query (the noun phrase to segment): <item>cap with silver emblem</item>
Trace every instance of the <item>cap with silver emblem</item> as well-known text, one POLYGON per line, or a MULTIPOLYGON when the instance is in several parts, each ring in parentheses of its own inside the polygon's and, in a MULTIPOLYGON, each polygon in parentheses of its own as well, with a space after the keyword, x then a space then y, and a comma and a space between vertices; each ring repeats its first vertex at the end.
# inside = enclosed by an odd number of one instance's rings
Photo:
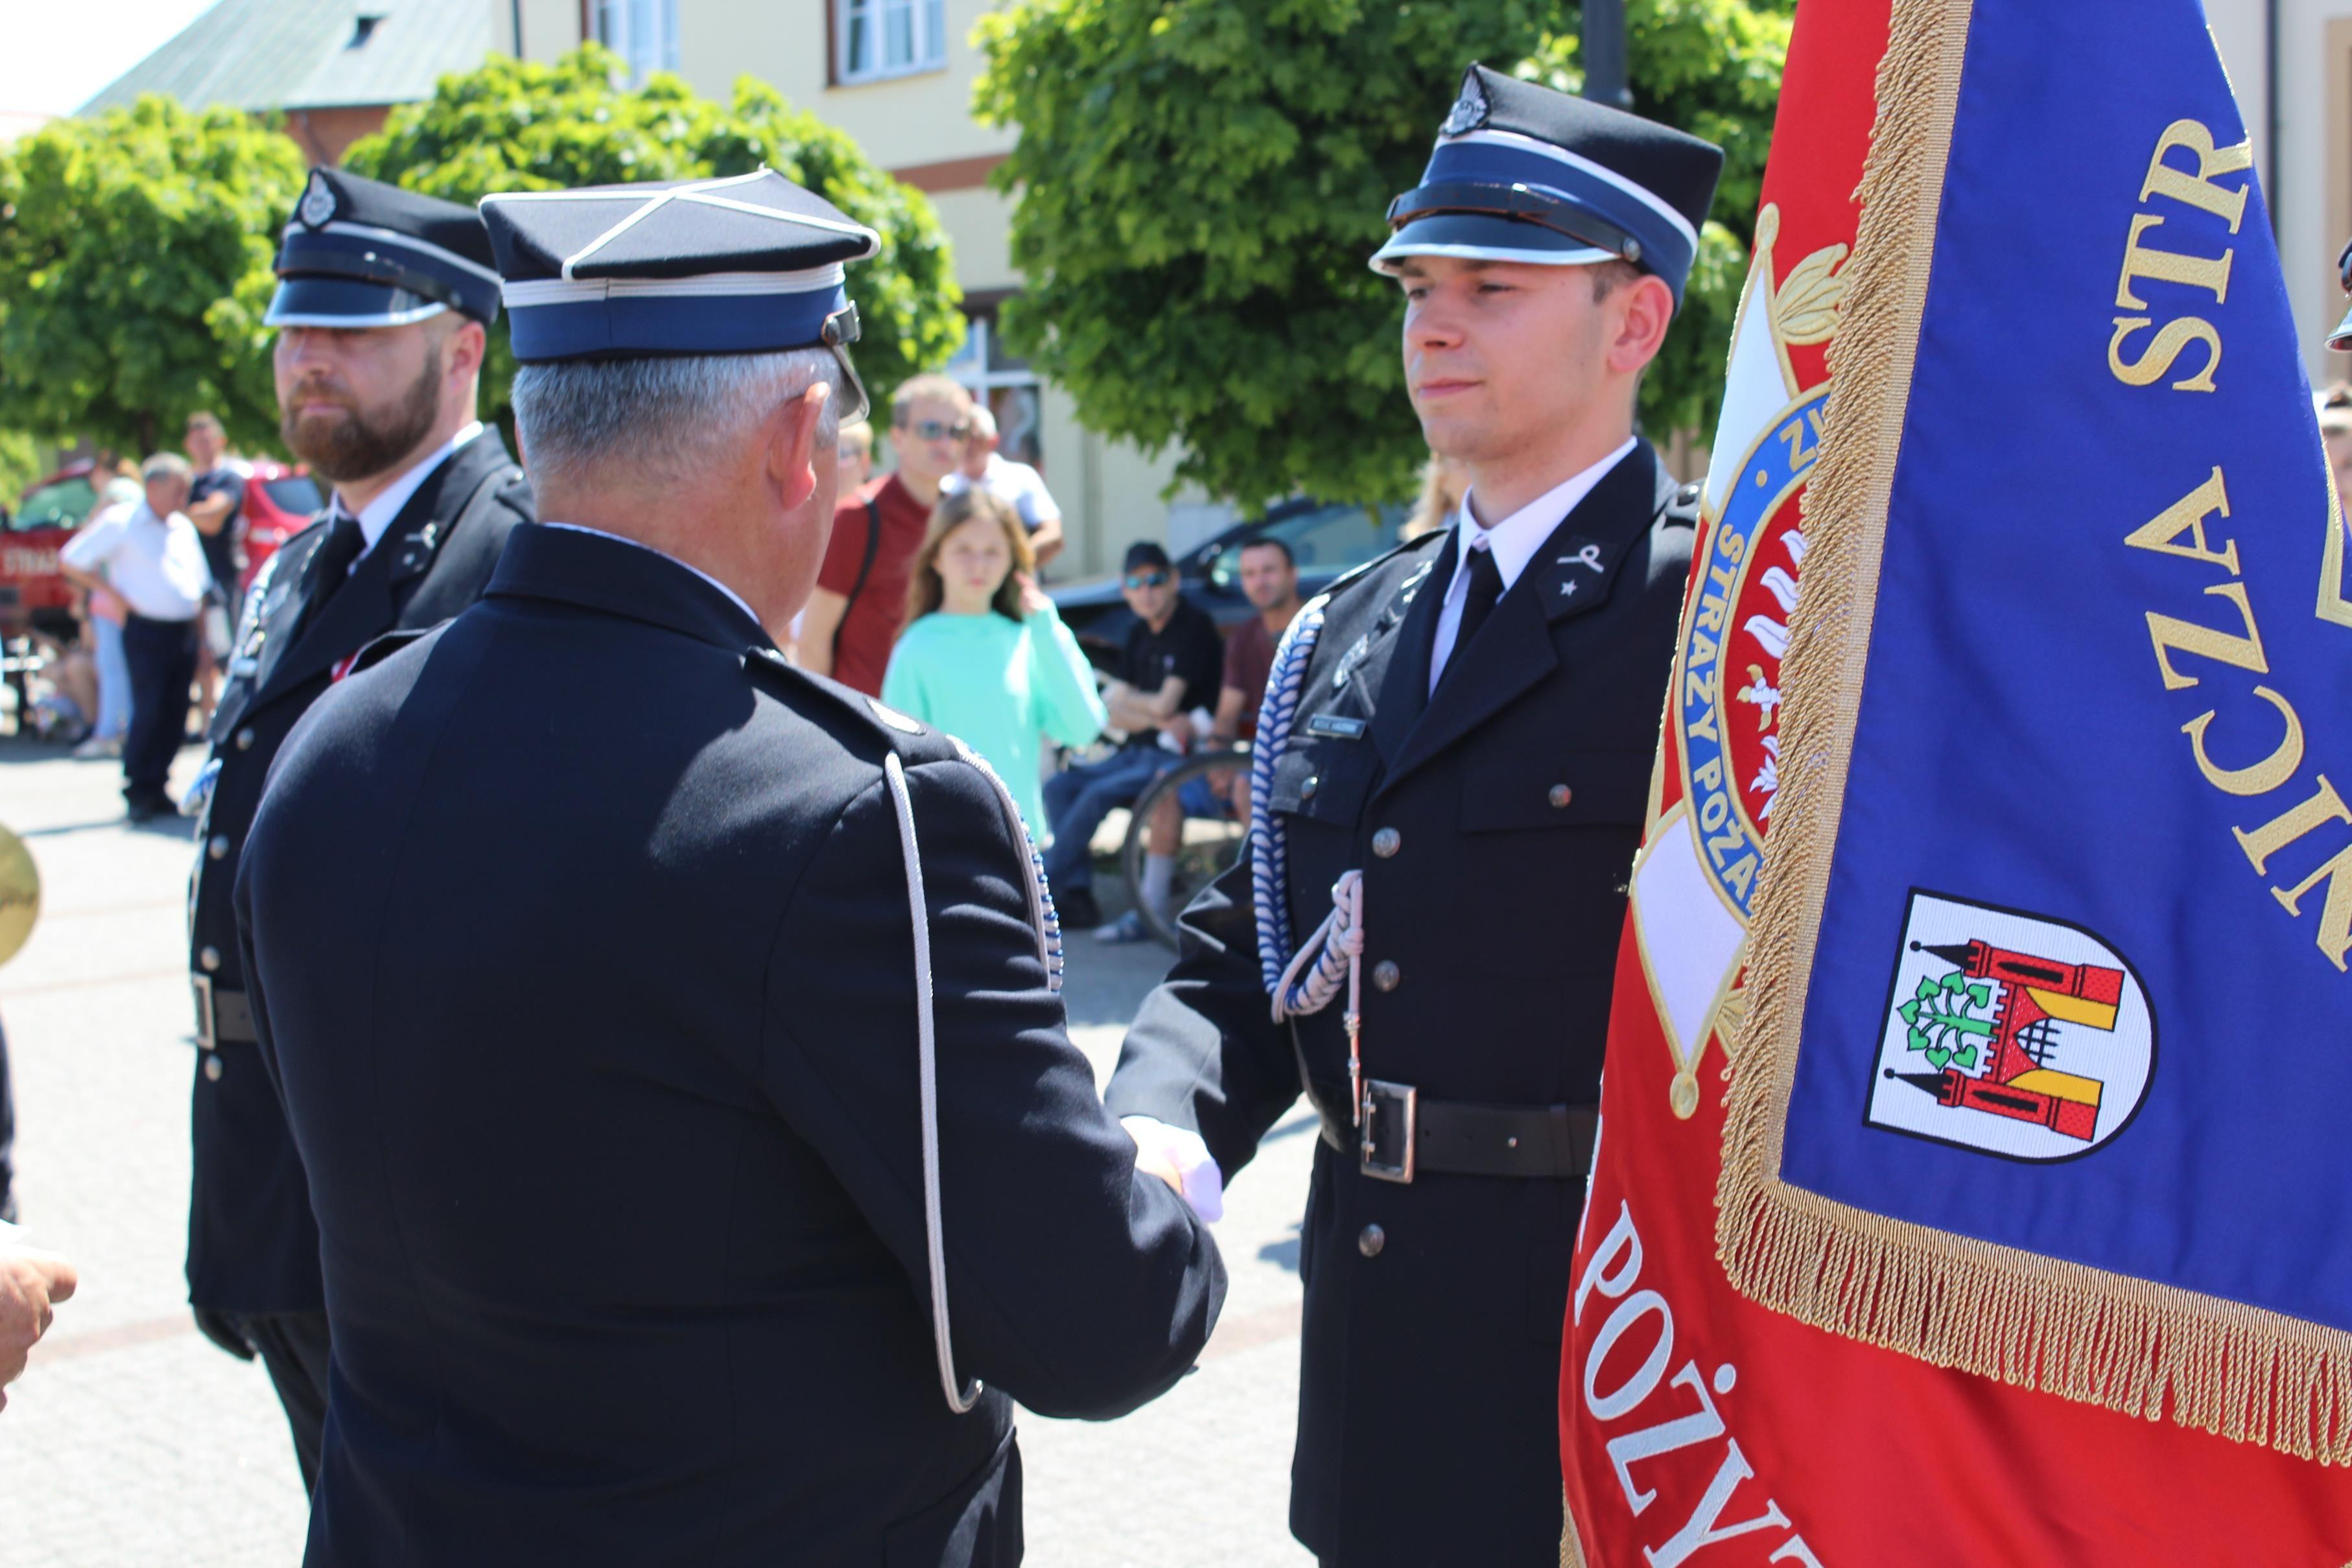
POLYGON ((1422 255, 1560 266, 1622 259, 1664 279, 1679 305, 1724 159, 1719 147, 1643 118, 1475 65, 1469 67, 1419 186, 1394 199, 1388 214, 1393 235, 1370 261, 1375 270, 1394 274, 1404 258, 1422 255))
POLYGON ((818 196, 769 169, 707 181, 491 194, 480 204, 503 280, 516 359, 524 363, 765 352, 822 348, 835 354, 849 384, 838 390, 844 420, 862 412, 865 395, 845 352, 858 336, 857 315, 845 288, 845 264, 876 256, 880 237, 818 196))
POLYGON ((336 169, 313 168, 303 195, 282 235, 274 267, 280 281, 264 319, 268 326, 358 329, 404 325, 455 309, 486 324, 496 320, 501 287, 480 218, 467 208, 336 169))

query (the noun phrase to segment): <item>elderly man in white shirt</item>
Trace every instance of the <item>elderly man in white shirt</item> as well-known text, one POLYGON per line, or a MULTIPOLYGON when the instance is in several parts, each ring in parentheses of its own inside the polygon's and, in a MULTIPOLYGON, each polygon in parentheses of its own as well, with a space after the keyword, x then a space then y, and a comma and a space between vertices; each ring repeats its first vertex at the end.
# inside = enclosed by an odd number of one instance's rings
POLYGON ((197 621, 211 580, 198 533, 182 511, 189 493, 193 471, 183 457, 158 453, 142 465, 144 499, 103 509, 60 550, 60 567, 68 580, 121 601, 124 653, 131 672, 131 716, 122 748, 125 801, 131 821, 142 821, 177 810, 165 788, 166 775, 184 737, 196 657, 197 621))
POLYGON ((1003 456, 999 453, 1000 433, 994 418, 985 404, 976 402, 971 413, 971 429, 960 468, 942 478, 940 488, 944 497, 976 483, 1013 506, 1026 529, 1034 559, 1041 569, 1061 550, 1064 543, 1062 515, 1036 467, 1003 456))

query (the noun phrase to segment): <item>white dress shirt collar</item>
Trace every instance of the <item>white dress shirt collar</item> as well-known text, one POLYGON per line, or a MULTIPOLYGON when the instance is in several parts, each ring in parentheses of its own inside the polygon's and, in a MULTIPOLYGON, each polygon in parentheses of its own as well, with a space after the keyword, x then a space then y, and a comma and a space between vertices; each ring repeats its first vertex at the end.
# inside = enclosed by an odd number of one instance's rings
POLYGON ((1489 527, 1478 524, 1467 493, 1453 525, 1456 532, 1455 565, 1442 602, 1432 651, 1429 682, 1433 694, 1454 647, 1467 591, 1470 551, 1482 549, 1490 551, 1507 594, 1546 540, 1611 471, 1635 448, 1636 440, 1632 437, 1601 460, 1489 527))
POLYGON ((485 426, 476 420, 457 433, 447 443, 404 472, 364 507, 352 513, 337 492, 332 504, 336 512, 355 517, 363 536, 362 557, 373 549, 415 492, 438 467, 462 447, 481 434, 485 426))
MULTIPOLYGON (((1637 444, 1630 437, 1607 455, 1489 527, 1478 525, 1466 492, 1455 523, 1464 546, 1490 548, 1506 592, 1510 589, 1538 549, 1567 517, 1637 444)), ((1466 578, 1467 552, 1457 549, 1455 579, 1458 583, 1466 578)))
POLYGON ((723 582, 682 559, 635 539, 587 526, 541 519, 541 526, 585 534, 626 544, 660 557, 691 572, 727 597, 756 625, 764 625, 760 617, 741 596, 723 582))

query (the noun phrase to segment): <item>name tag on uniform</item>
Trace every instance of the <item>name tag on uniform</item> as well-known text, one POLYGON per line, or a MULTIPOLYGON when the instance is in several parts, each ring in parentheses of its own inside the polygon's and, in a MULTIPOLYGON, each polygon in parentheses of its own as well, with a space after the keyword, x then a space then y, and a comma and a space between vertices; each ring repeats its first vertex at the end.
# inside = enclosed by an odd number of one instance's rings
POLYGON ((1310 737, 1351 740, 1360 738, 1366 731, 1367 724, 1365 720, 1329 714, 1317 714, 1307 716, 1305 732, 1310 737))

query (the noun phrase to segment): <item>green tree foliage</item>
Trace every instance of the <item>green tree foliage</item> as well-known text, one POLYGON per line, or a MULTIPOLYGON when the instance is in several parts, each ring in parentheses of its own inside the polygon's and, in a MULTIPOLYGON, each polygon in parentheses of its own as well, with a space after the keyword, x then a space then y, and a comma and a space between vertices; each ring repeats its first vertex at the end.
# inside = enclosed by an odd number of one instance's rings
POLYGON ((294 144, 280 133, 233 110, 188 111, 168 99, 151 97, 91 120, 54 120, 0 152, 0 425, 45 434, 72 433, 137 454, 175 436, 187 412, 205 406, 219 413, 235 439, 267 440, 278 425, 264 313, 272 285, 273 236, 299 190, 303 170, 294 144))
POLYGON ((14 510, 27 487, 45 476, 40 444, 32 438, 17 432, 0 430, 0 507, 14 510))
MULTIPOLYGON (((443 78, 433 99, 394 111, 383 132, 354 144, 345 161, 352 171, 467 205, 491 192, 703 178, 749 172, 764 164, 825 198, 882 237, 878 256, 850 268, 849 288, 860 314, 862 335, 854 358, 878 407, 901 380, 944 363, 961 341, 964 329, 948 244, 929 199, 877 168, 848 135, 790 107, 772 89, 748 77, 737 81, 731 106, 699 98, 674 75, 656 75, 639 90, 624 88, 625 69, 616 55, 592 43, 550 65, 494 58, 474 73, 443 78)), ((495 331, 483 388, 485 404, 504 415, 513 363, 504 331, 495 331)))
MULTIPOLYGON (((977 36, 989 62, 973 99, 982 120, 1020 129, 1022 140, 996 179, 1018 195, 1012 245, 1029 287, 1003 311, 1008 338, 1072 393, 1087 425, 1150 448, 1181 445, 1178 478, 1252 505, 1303 489, 1333 498, 1387 501, 1406 495, 1425 452, 1402 388, 1397 288, 1368 269, 1390 198, 1415 183, 1465 64, 1483 59, 1571 90, 1579 86, 1574 9, 1536 0, 1013 0, 983 18, 977 36)), ((1643 391, 1644 422, 1656 430, 1711 421, 1785 54, 1790 0, 1628 0, 1635 108, 1726 144, 1732 160, 1694 275, 1686 319, 1643 391)))

